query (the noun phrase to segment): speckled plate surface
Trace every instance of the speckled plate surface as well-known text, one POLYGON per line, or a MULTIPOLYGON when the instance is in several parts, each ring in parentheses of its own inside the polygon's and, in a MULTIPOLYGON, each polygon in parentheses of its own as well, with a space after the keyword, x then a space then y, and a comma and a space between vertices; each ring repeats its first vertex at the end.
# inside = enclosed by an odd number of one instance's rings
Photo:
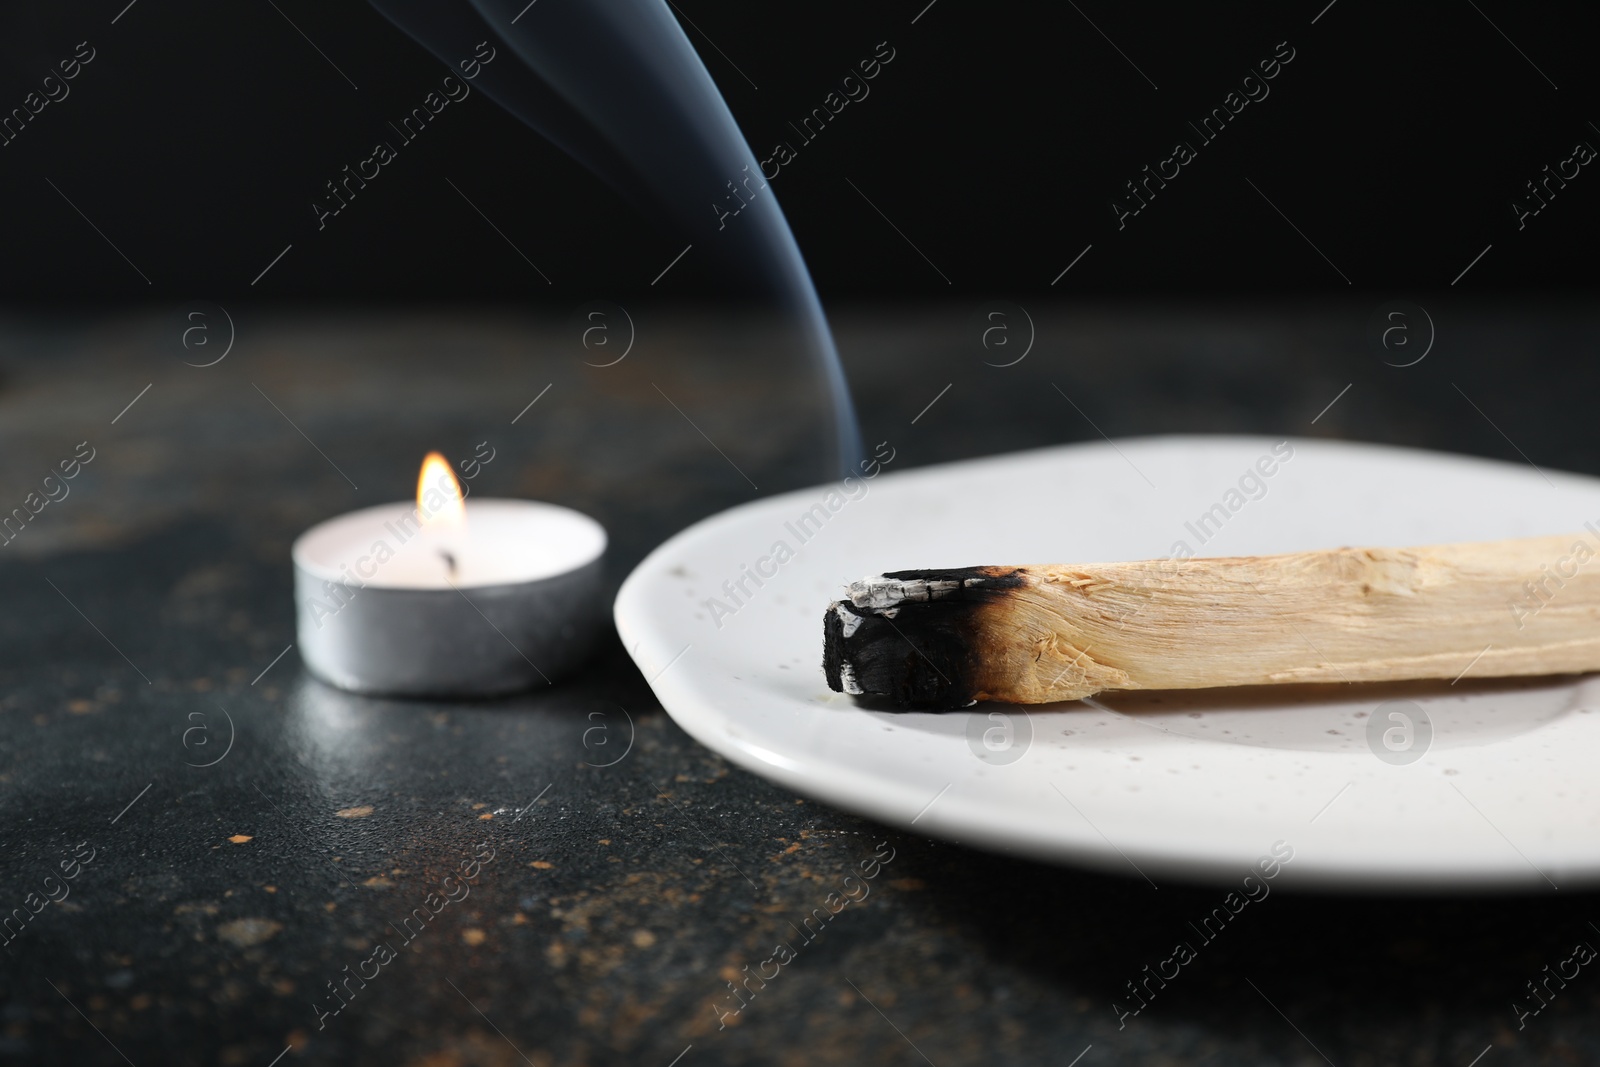
POLYGON ((1465 655, 1459 682, 1106 694, 1102 700, 1023 708, 994 704, 946 714, 899 714, 829 691, 820 666, 822 610, 855 578, 889 569, 1164 558, 1182 541, 1200 555, 1273 553, 1356 544, 1405 545, 1558 533, 1600 523, 1600 480, 1513 464, 1353 443, 1237 437, 1163 437, 1062 447, 895 473, 892 467, 849 488, 825 486, 753 502, 698 523, 660 546, 627 578, 614 607, 619 632, 667 711, 693 737, 740 765, 799 792, 895 825, 977 846, 1148 878, 1237 882, 1277 842, 1294 851, 1277 884, 1385 889, 1539 889, 1600 882, 1600 677, 1477 681, 1465 655))

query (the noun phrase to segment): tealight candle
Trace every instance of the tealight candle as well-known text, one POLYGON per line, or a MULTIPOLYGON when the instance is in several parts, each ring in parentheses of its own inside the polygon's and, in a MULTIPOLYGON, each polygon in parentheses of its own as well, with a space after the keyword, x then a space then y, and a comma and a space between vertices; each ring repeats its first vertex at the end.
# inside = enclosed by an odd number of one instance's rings
POLYGON ((298 639, 303 660, 314 675, 340 688, 365 693, 412 696, 488 696, 549 683, 579 662, 590 649, 606 615, 600 595, 605 531, 596 521, 572 509, 539 502, 502 499, 464 499, 448 463, 435 452, 423 462, 416 503, 400 502, 349 512, 308 529, 293 545, 298 639))

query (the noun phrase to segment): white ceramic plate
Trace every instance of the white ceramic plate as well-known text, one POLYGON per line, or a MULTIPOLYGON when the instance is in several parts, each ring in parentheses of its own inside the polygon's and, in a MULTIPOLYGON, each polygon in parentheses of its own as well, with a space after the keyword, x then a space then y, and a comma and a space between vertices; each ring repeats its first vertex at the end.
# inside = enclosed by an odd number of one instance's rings
POLYGON ((992 704, 944 714, 904 714, 865 706, 828 688, 821 669, 822 611, 853 579, 890 569, 1164 558, 1183 540, 1202 555, 1273 553, 1356 544, 1404 545, 1528 536, 1600 527, 1600 481, 1516 464, 1360 444, 1294 439, 1289 459, 1274 458, 1272 438, 1162 437, 1047 449, 881 475, 829 500, 827 486, 744 504, 686 529, 653 552, 624 583, 614 609, 619 632, 665 708, 690 735, 745 768, 811 797, 905 828, 977 846, 1148 878, 1237 882, 1277 841, 1294 850, 1278 884, 1426 889, 1503 887, 1543 890, 1600 880, 1600 677, 1402 685, 1106 694, 1102 700, 1023 708, 992 704), (799 517, 819 503, 826 518, 798 528, 799 517), (780 565, 771 556, 781 540, 794 554, 780 565), (1265 456, 1272 475, 1243 478, 1265 456), (776 575, 742 581, 746 565, 776 575), (1194 525, 1208 511, 1220 529, 1194 525))

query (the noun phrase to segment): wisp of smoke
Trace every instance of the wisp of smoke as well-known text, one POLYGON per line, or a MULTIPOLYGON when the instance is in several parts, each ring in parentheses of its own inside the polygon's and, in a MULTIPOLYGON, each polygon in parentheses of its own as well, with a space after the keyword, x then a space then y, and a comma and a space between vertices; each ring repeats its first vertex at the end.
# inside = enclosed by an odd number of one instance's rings
POLYGON ((863 451, 848 387, 815 289, 788 223, 770 190, 750 199, 734 225, 724 225, 709 205, 751 176, 761 183, 759 166, 716 85, 663 0, 370 0, 379 11, 442 61, 451 65, 486 40, 503 52, 474 81, 489 97, 565 151, 643 211, 683 231, 690 241, 736 267, 734 278, 772 301, 799 325, 800 342, 824 380, 832 407, 838 468, 853 474, 863 451))

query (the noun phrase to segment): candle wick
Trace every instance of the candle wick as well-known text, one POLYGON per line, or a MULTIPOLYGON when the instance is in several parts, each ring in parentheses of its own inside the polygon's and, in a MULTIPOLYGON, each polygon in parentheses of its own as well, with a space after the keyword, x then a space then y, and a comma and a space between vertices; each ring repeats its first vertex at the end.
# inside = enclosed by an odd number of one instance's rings
POLYGON ((438 549, 438 553, 444 560, 452 577, 456 575, 458 567, 456 558, 452 553, 443 549, 438 549))

